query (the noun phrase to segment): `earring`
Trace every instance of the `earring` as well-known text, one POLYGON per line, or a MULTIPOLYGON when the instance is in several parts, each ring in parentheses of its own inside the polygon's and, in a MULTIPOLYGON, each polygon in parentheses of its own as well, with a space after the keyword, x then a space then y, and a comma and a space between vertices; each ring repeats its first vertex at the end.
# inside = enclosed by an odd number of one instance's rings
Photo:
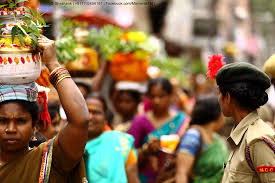
POLYGON ((37 139, 34 135, 31 139, 31 141, 37 141, 37 139))

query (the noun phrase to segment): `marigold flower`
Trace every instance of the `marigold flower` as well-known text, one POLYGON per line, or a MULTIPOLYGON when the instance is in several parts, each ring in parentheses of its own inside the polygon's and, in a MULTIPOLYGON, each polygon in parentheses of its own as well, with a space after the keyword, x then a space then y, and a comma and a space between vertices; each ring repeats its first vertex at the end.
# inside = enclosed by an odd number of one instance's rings
POLYGON ((131 40, 137 42, 143 42, 147 39, 146 35, 142 32, 128 32, 127 35, 128 40, 131 40))
POLYGON ((28 45, 30 45, 32 40, 30 36, 28 36, 24 38, 24 42, 28 45))

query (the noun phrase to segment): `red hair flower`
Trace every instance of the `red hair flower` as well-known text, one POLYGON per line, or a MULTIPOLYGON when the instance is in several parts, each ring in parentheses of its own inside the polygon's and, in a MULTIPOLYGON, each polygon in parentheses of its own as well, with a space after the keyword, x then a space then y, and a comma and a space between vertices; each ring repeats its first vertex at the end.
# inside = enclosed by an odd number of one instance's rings
POLYGON ((218 51, 216 54, 208 57, 209 59, 208 65, 208 69, 207 76, 212 79, 215 79, 216 77, 217 72, 226 64, 223 60, 224 56, 223 54, 219 54, 218 51))

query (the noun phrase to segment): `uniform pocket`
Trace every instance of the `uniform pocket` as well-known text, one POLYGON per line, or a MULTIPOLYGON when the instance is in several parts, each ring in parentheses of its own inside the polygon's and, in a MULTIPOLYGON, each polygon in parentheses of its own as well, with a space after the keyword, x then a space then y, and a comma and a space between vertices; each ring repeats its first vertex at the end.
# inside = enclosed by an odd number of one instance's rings
POLYGON ((253 174, 244 172, 237 171, 233 170, 229 170, 229 175, 228 177, 229 181, 227 182, 234 183, 252 183, 253 178, 253 174))

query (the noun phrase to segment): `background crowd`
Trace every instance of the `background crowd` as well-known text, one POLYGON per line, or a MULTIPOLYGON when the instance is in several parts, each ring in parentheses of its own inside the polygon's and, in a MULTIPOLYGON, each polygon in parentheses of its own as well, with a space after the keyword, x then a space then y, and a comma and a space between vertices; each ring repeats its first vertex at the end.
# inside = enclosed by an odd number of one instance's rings
MULTIPOLYGON (((254 0, 227 1, 223 0, 157 0, 150 6, 83 6, 75 7, 69 4, 65 6, 46 0, 30 0, 24 4, 20 1, 21 6, 40 8, 45 20, 40 13, 31 12, 26 15, 39 19, 35 28, 28 30, 22 44, 17 36, 25 36, 18 27, 18 32, 10 30, 3 24, 1 34, 10 31, 18 40, 4 36, 0 37, 1 48, 16 49, 26 46, 29 38, 38 52, 36 60, 42 59, 42 71, 36 83, 50 89, 47 93, 47 101, 39 108, 34 103, 38 92, 34 83, 10 86, 0 85, 0 92, 8 90, 0 100, 0 148, 0 178, 7 182, 16 181, 23 174, 23 181, 27 180, 31 170, 25 171, 24 165, 33 166, 35 174, 30 182, 49 178, 49 182, 86 182, 113 183, 216 183, 234 180, 238 181, 248 179, 258 182, 270 178, 266 176, 259 176, 249 168, 244 156, 242 140, 247 138, 246 131, 257 130, 248 127, 253 119, 263 135, 268 135, 270 141, 274 140, 275 117, 275 55, 266 60, 274 51, 270 49, 274 43, 271 31, 261 29, 259 25, 273 22, 273 9, 266 15, 254 0), (225 71, 217 77, 210 77, 208 61, 220 60, 225 71), (245 178, 232 175, 225 162, 231 165, 231 159, 233 165, 245 164, 245 178), (17 139, 5 140, 6 135, 17 135, 20 131, 19 127, 25 125, 22 131, 24 143, 19 144, 17 139), (47 107, 51 121, 46 122, 40 115, 37 124, 35 116, 47 107), (17 164, 13 161, 16 157, 21 167, 15 176, 11 176, 11 171, 17 164), (229 162, 228 158, 231 150, 238 153, 237 157, 232 155, 229 162), (20 122, 20 115, 27 118, 24 122, 20 122), (34 38, 29 36, 35 33, 40 35, 34 38), (24 95, 23 99, 18 99, 17 94, 24 95), (42 34, 54 40, 47 39, 42 34)), ((257 149, 266 148, 267 155, 255 160, 255 165, 261 164, 265 158, 274 159, 274 153, 263 141, 251 147, 252 154, 259 155, 257 149)), ((0 64, 12 63, 12 60, 1 60, 0 64)), ((23 27, 31 26, 30 20, 23 27)), ((0 6, 5 7, 5 2, 0 2, 0 6)), ((6 13, 9 9, 2 8, 6 13)), ((275 27, 265 26, 271 29, 275 27)))

